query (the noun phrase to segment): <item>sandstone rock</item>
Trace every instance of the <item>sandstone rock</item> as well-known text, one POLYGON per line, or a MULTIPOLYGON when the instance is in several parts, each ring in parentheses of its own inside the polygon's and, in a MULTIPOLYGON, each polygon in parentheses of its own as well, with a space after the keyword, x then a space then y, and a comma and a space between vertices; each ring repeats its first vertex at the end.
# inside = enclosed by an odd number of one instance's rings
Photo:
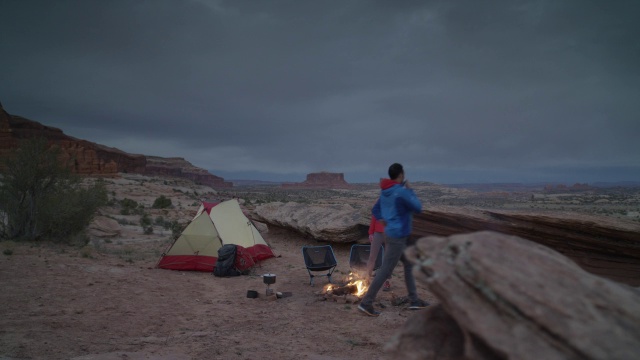
POLYGON ((591 218, 587 216, 580 218, 559 215, 547 216, 536 214, 490 211, 477 211, 444 208, 436 210, 429 210, 414 216, 412 237, 419 237, 433 235, 446 236, 477 231, 490 230, 518 236, 545 245, 569 257, 586 270, 605 277, 634 286, 640 286, 640 225, 631 222, 611 221, 601 218, 591 218))
POLYGON ((318 173, 312 173, 308 174, 305 181, 301 183, 287 183, 281 184, 283 188, 313 189, 350 189, 352 186, 345 181, 343 173, 337 173, 322 172, 318 173))
POLYGON ((113 237, 121 235, 122 230, 120 226, 116 220, 103 216, 97 216, 92 222, 89 226, 89 235, 96 237, 113 237))
POLYGON ((587 273, 569 259, 552 249, 517 237, 486 231, 472 234, 421 238, 406 254, 417 263, 415 271, 417 280, 426 283, 430 291, 439 299, 441 306, 429 310, 422 322, 423 330, 414 324, 396 339, 394 350, 396 358, 412 358, 415 349, 459 349, 460 353, 454 351, 444 355, 435 351, 421 358, 428 359, 637 359, 640 353, 640 292, 636 289, 587 273), (450 317, 462 331, 464 342, 456 335, 443 339, 437 336, 429 336, 439 325, 430 323, 438 315, 447 327, 456 328, 445 318, 450 317))
POLYGON ((334 205, 310 205, 290 202, 286 203, 277 202, 257 206, 251 217, 255 220, 276 226, 293 230, 318 240, 334 242, 353 242, 366 235, 366 226, 361 224, 367 222, 358 211, 348 204, 334 205))
POLYGON ((464 340, 464 334, 456 322, 454 318, 449 315, 439 303, 430 307, 425 311, 420 311, 415 315, 409 318, 400 333, 395 335, 392 339, 385 347, 385 351, 394 353, 396 359, 411 360, 437 359, 448 360, 463 360, 464 340))

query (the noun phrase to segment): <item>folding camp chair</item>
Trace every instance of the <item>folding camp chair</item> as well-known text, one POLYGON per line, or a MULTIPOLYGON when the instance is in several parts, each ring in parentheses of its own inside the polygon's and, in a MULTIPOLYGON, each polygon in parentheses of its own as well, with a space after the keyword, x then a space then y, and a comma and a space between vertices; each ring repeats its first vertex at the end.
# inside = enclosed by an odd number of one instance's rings
MULTIPOLYGON (((367 265, 369 258, 371 250, 371 244, 355 244, 351 246, 350 257, 349 263, 352 270, 363 273, 367 270, 367 265)), ((384 248, 381 246, 376 259, 373 270, 377 270, 382 264, 382 260, 384 255, 384 248)))
POLYGON ((314 276, 327 276, 330 284, 331 282, 331 276, 334 270, 337 265, 337 261, 331 246, 329 245, 323 245, 321 246, 303 246, 302 251, 306 267, 310 277, 310 285, 314 286, 314 276), (315 275, 311 273, 327 271, 329 272, 325 275, 315 275))

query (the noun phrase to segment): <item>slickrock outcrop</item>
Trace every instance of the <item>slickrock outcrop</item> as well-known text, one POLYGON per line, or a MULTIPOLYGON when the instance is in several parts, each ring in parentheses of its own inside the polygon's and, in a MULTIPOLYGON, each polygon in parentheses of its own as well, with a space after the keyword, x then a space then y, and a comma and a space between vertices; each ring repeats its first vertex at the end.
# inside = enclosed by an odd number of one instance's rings
POLYGON ((47 139, 50 144, 58 146, 61 150, 61 161, 65 162, 75 173, 83 175, 115 175, 123 172, 150 175, 162 175, 188 178, 198 183, 217 188, 228 188, 234 185, 230 182, 225 182, 223 178, 211 174, 205 170, 194 166, 183 158, 164 158, 127 153, 121 150, 79 139, 66 135, 60 129, 43 125, 37 122, 18 116, 8 114, 0 105, 0 158, 4 157, 11 151, 18 146, 20 141, 28 138, 39 137, 47 139))
POLYGON ((549 248, 521 238, 488 231, 447 237, 429 237, 421 239, 406 252, 416 264, 415 273, 418 281, 425 283, 441 303, 410 320, 405 328, 388 347, 396 359, 620 359, 637 359, 640 355, 640 290, 588 274, 565 256, 549 248))
POLYGON ((282 184, 282 188, 301 189, 349 189, 353 187, 345 181, 343 173, 337 173, 322 172, 318 173, 312 173, 308 174, 305 181, 300 183, 286 183, 282 184))
POLYGON ((366 222, 361 214, 348 204, 319 206, 289 202, 288 203, 275 202, 257 206, 251 215, 252 219, 272 225, 293 230, 317 240, 336 242, 352 242, 366 235, 366 226, 361 224, 366 222))
POLYGON ((445 209, 441 210, 430 210, 414 216, 413 229, 413 237, 433 235, 446 236, 484 230, 490 230, 521 237, 549 247, 572 259, 587 271, 634 286, 640 286, 640 225, 631 222, 613 221, 602 217, 576 216, 556 214, 552 216, 511 212, 477 211, 458 209, 445 209))

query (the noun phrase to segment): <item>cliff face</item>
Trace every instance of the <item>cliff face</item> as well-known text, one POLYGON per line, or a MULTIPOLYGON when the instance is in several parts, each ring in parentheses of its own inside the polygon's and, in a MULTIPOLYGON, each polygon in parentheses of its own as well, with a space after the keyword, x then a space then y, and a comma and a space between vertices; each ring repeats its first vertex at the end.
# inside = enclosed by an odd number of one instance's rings
POLYGON ((308 174, 306 180, 300 183, 288 183, 282 184, 283 188, 312 189, 348 189, 352 187, 344 179, 344 173, 337 173, 321 172, 319 173, 312 173, 308 174))
POLYGON ((608 223, 602 219, 576 218, 535 214, 485 211, 481 212, 469 211, 465 213, 438 209, 440 210, 429 210, 414 216, 412 237, 420 237, 432 235, 447 236, 485 230, 489 230, 521 237, 549 247, 572 259, 584 269, 592 273, 634 286, 640 286, 640 227, 630 223, 615 222, 608 223))
POLYGON ((213 187, 222 188, 232 187, 232 183, 223 181, 224 179, 211 174, 205 170, 194 166, 184 159, 174 158, 166 159, 136 154, 130 154, 120 150, 72 137, 65 134, 59 129, 43 125, 37 122, 18 116, 13 116, 7 113, 0 105, 0 158, 7 156, 10 152, 18 146, 21 140, 37 137, 47 139, 50 145, 58 146, 61 150, 61 160, 69 166, 73 172, 84 175, 99 175, 110 176, 122 172, 152 175, 161 175, 187 178, 199 183, 213 187))

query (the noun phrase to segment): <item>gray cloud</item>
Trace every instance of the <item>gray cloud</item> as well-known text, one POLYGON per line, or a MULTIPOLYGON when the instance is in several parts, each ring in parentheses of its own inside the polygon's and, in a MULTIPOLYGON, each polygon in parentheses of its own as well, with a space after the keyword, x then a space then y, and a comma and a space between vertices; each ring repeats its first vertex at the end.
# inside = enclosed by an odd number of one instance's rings
POLYGON ((391 162, 402 161, 419 179, 435 181, 559 181, 640 180, 640 120, 640 41, 640 29, 635 18, 640 6, 634 2, 549 1, 459 2, 435 1, 336 1, 332 2, 179 0, 129 1, 5 1, 0 3, 0 49, 0 99, 7 110, 62 129, 69 134, 133 152, 165 156, 181 156, 227 177, 252 176, 281 179, 321 170, 345 172, 350 181, 375 181, 391 162))

